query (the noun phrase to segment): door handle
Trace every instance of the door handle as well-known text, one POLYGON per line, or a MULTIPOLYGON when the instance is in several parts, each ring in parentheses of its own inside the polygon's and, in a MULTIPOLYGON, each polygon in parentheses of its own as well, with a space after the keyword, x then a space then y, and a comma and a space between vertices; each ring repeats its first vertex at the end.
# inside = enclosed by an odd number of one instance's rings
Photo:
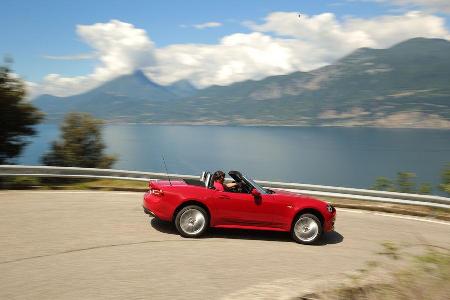
POLYGON ((230 197, 223 195, 219 196, 219 199, 230 199, 230 197))

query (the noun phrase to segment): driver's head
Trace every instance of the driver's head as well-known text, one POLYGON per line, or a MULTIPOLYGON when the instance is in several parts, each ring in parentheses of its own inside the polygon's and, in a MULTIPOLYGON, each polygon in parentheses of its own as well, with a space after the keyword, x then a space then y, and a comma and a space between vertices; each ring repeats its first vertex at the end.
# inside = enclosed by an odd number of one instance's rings
POLYGON ((225 178, 225 173, 223 171, 219 170, 217 171, 213 174, 213 179, 214 181, 218 181, 223 182, 225 178))

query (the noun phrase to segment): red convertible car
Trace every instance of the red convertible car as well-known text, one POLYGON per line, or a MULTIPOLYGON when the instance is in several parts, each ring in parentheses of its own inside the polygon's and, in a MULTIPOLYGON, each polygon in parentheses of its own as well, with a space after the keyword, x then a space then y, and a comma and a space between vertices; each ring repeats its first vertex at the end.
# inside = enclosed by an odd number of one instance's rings
POLYGON ((334 227, 336 211, 332 205, 309 196, 277 190, 271 190, 262 187, 249 178, 237 171, 230 171, 229 174, 236 184, 232 190, 222 191, 216 190, 210 172, 204 172, 199 180, 191 179, 149 181, 149 191, 144 194, 143 207, 146 213, 165 221, 173 222, 179 233, 184 237, 197 237, 204 233, 208 227, 250 229, 280 231, 290 232, 296 243, 311 244, 317 241, 324 232, 332 231, 334 227))

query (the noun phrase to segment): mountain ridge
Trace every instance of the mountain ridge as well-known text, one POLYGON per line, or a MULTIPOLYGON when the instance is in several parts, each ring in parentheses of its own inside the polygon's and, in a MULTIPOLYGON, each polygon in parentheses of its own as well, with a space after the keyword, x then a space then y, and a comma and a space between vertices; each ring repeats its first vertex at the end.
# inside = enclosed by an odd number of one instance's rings
POLYGON ((199 90, 195 89, 190 83, 183 81, 167 86, 158 85, 149 79, 140 71, 114 79, 86 93, 69 97, 58 97, 56 101, 63 101, 60 106, 45 98, 37 99, 37 106, 49 114, 50 119, 58 119, 67 111, 77 110, 86 111, 112 122, 126 122, 176 124, 224 124, 249 125, 341 126, 409 127, 432 128, 450 128, 450 41, 438 39, 414 38, 384 49, 361 48, 340 59, 335 63, 307 72, 294 72, 290 74, 267 77, 261 80, 248 80, 224 86, 215 85, 199 90))

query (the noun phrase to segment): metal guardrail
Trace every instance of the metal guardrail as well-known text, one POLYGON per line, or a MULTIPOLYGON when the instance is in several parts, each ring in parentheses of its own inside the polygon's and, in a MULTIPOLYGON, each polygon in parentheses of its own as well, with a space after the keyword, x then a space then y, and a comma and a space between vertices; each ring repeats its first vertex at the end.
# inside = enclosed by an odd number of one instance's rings
MULTIPOLYGON (((340 187, 314 185, 306 184, 275 182, 255 180, 258 183, 265 187, 280 189, 309 195, 369 201, 404 204, 410 204, 433 207, 438 207, 450 209, 450 198, 437 196, 413 194, 390 192, 340 187)), ((195 179, 199 176, 159 173, 122 170, 69 167, 34 166, 12 165, 0 165, 0 176, 23 176, 46 177, 77 178, 90 178, 121 179, 141 181, 146 181, 160 179, 167 179, 168 175, 172 179, 195 179)))
MULTIPOLYGON (((94 179, 96 178, 132 180, 139 181, 148 181, 152 179, 167 179, 167 173, 161 173, 145 172, 124 170, 106 169, 90 168, 68 167, 40 166, 6 165, 0 165, 0 176, 23 176, 46 177, 73 178, 90 178, 94 179)), ((185 179, 189 178, 194 179, 198 178, 198 176, 170 174, 171 179, 185 179)))

